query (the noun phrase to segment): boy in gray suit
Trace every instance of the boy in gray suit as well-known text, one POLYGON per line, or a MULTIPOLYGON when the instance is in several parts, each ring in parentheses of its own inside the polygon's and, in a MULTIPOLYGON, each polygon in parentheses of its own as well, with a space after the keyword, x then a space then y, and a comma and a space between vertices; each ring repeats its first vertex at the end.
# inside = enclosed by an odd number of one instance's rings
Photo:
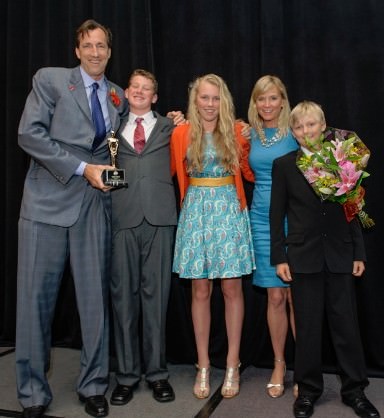
POLYGON ((115 344, 118 369, 116 375, 117 385, 111 395, 110 403, 114 405, 124 405, 130 401, 143 373, 155 399, 160 402, 172 401, 175 397, 173 389, 169 383, 165 352, 165 331, 167 307, 171 281, 171 266, 175 227, 177 223, 175 192, 170 170, 169 140, 175 124, 185 119, 179 111, 167 115, 175 118, 163 117, 150 109, 157 100, 157 81, 151 72, 139 69, 134 71, 129 79, 128 87, 125 91, 130 107, 130 114, 122 123, 117 135, 119 142, 117 162, 118 167, 125 170, 128 187, 112 191, 112 225, 113 237, 111 290, 114 324, 115 344))

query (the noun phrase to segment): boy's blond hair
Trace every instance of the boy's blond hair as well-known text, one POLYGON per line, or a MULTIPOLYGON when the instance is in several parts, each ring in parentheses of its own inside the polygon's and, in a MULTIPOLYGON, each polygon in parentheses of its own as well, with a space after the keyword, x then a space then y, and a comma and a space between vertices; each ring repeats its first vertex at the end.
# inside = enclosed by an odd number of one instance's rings
POLYGON ((144 69, 135 69, 131 74, 129 77, 128 82, 128 87, 130 86, 132 79, 136 76, 141 76, 148 79, 149 80, 153 83, 153 89, 155 94, 157 94, 158 90, 158 83, 153 73, 150 72, 144 69))
POLYGON ((290 114, 289 123, 290 127, 293 128, 294 124, 298 122, 298 120, 304 116, 310 115, 318 118, 320 123, 325 123, 325 116, 323 111, 320 105, 312 101, 306 101, 306 100, 297 104, 292 110, 290 114))

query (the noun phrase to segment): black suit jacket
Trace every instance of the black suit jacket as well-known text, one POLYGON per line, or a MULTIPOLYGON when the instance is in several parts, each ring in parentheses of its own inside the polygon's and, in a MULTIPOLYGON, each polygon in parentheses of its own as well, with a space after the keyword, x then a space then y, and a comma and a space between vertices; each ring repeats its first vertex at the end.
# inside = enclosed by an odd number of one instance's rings
POLYGON ((358 220, 354 219, 349 224, 346 219, 342 205, 335 202, 321 201, 296 165, 297 153, 303 152, 299 150, 290 153, 274 161, 272 172, 272 186, 270 212, 271 234, 271 262, 274 266, 279 263, 288 262, 292 272, 299 273, 317 273, 327 267, 332 273, 352 273, 353 261, 365 261, 366 257, 363 238, 361 228, 358 220), (284 220, 286 216, 288 220, 288 230, 286 235, 284 229, 284 220))

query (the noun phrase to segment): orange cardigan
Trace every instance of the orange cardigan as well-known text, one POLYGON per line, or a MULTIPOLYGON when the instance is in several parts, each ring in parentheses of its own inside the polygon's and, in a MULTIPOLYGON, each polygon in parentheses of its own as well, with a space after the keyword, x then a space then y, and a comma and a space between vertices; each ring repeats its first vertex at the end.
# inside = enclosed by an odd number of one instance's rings
MULTIPOLYGON (((186 156, 189 143, 189 139, 188 135, 189 129, 189 124, 184 124, 176 127, 173 132, 170 143, 171 159, 171 172, 172 176, 176 174, 180 191, 180 205, 182 203, 189 185, 189 179, 187 173, 186 156)), ((235 133, 241 149, 240 167, 234 175, 235 179, 235 184, 242 211, 247 205, 246 198, 243 186, 242 178, 242 174, 247 181, 254 182, 254 175, 248 164, 248 158, 250 147, 249 141, 241 135, 241 131, 242 127, 239 123, 235 123, 235 133)))

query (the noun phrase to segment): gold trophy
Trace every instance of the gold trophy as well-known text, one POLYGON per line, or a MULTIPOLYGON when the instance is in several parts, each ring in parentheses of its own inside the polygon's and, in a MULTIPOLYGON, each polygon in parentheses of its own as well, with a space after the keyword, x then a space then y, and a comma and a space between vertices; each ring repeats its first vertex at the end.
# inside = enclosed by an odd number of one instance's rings
POLYGON ((116 163, 116 159, 118 150, 119 142, 118 138, 115 137, 114 131, 111 131, 111 135, 107 138, 107 142, 109 150, 111 164, 114 168, 112 169, 104 170, 102 174, 102 178, 105 185, 113 187, 128 187, 128 183, 125 180, 125 169, 118 169, 116 163))

